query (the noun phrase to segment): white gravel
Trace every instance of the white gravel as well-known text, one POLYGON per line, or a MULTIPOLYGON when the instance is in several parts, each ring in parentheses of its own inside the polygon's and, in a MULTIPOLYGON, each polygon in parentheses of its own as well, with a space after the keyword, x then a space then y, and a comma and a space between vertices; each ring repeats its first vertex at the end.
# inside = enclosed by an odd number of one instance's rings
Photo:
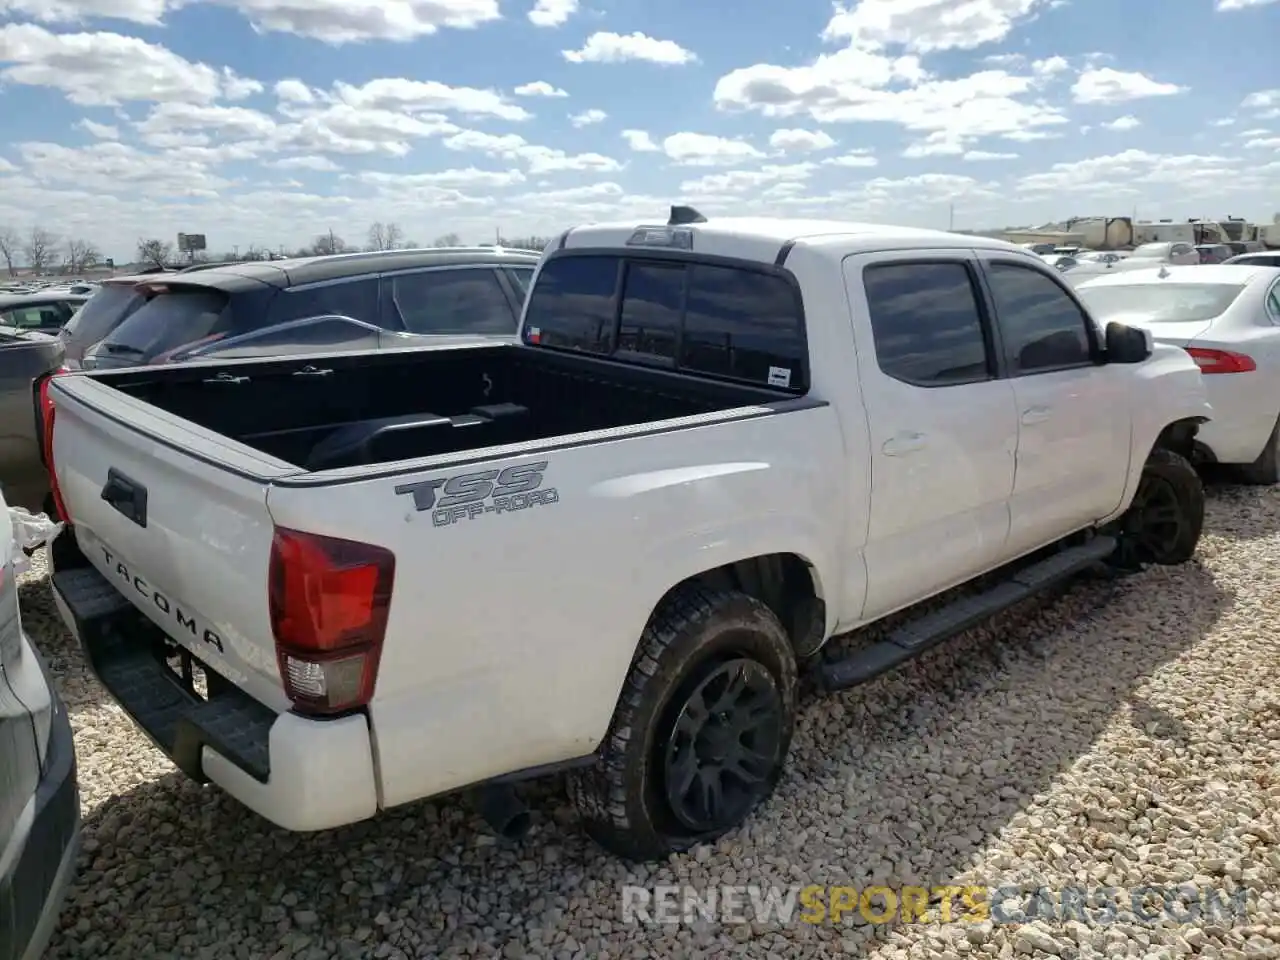
POLYGON ((787 958, 852 954, 874 957, 1280 957, 1280 489, 1214 488, 1199 561, 1113 583, 1090 582, 1002 618, 869 687, 804 706, 787 778, 774 799, 731 839, 653 868, 637 868, 609 859, 580 835, 557 782, 532 789, 536 829, 520 846, 499 844, 457 803, 422 804, 323 836, 278 832, 215 790, 202 790, 181 777, 103 694, 59 625, 37 568, 21 594, 26 625, 52 662, 75 724, 85 822, 85 853, 49 957, 374 958, 482 956, 576 958, 757 956, 787 958), (850 925, 705 922, 673 926, 622 924, 620 889, 625 884, 767 885, 972 884, 1034 888, 1194 884, 1249 892, 1248 915, 1234 922, 968 924, 850 925))

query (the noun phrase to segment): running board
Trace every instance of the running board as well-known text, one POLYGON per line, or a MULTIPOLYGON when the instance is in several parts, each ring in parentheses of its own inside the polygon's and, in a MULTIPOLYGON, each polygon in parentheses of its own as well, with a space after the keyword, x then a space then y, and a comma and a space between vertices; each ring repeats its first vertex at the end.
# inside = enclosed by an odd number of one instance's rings
POLYGON ((1009 579, 978 595, 963 598, 898 628, 886 639, 841 659, 823 663, 818 670, 820 682, 829 691, 843 690, 869 681, 1000 612, 1081 572, 1112 554, 1117 546, 1114 537, 1097 536, 1083 544, 1067 548, 1020 570, 1009 579))

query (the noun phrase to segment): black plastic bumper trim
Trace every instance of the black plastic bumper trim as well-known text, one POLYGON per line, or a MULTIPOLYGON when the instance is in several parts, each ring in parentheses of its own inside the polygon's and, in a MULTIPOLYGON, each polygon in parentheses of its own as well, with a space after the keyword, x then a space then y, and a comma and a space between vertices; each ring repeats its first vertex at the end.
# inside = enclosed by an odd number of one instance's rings
POLYGON ((184 650, 124 598, 115 586, 90 565, 54 571, 51 585, 74 618, 78 638, 93 673, 142 730, 187 775, 201 784, 209 781, 202 768, 202 751, 206 745, 262 784, 269 782, 269 734, 278 714, 246 694, 192 655, 209 679, 209 699, 204 699, 183 687, 178 677, 163 663, 157 651, 167 643, 184 650))

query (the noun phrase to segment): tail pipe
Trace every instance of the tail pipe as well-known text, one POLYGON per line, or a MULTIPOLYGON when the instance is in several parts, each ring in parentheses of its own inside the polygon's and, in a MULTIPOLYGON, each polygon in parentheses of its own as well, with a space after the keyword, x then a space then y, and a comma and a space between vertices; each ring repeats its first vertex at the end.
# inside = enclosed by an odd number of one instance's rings
POLYGON ((526 804, 520 799, 512 786, 505 784, 492 784, 477 788, 472 796, 476 810, 494 832, 504 839, 514 841, 522 839, 527 835, 532 825, 531 814, 526 804))

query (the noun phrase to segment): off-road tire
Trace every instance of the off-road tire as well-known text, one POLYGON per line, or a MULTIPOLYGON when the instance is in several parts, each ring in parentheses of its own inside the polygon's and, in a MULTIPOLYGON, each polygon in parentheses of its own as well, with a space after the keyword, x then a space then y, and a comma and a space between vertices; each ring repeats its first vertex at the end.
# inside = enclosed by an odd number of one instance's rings
POLYGON ((1255 485, 1270 485, 1280 482, 1280 418, 1278 418, 1263 450, 1254 462, 1238 467, 1236 473, 1243 483, 1255 485))
POLYGON ((673 723, 672 713, 691 687, 719 662, 746 657, 767 669, 781 697, 781 747, 766 786, 755 803, 771 794, 781 776, 795 726, 797 664, 789 638, 775 614, 763 603, 743 593, 686 584, 669 595, 651 616, 626 679, 598 763, 569 775, 568 790, 589 836, 612 854, 634 861, 657 860, 728 833, 737 823, 702 833, 692 832, 678 821, 665 796, 661 750, 673 723))
POLYGON ((1117 523, 1118 537, 1121 542, 1113 559, 1119 566, 1128 567, 1137 564, 1177 565, 1190 560, 1196 549, 1202 532, 1205 510, 1205 492, 1201 478, 1189 461, 1178 453, 1164 448, 1155 448, 1148 457, 1133 504, 1117 523), (1140 518, 1140 502, 1146 484, 1160 484, 1171 497, 1177 513, 1179 524, 1176 537, 1159 549, 1135 545, 1133 528, 1140 518))

